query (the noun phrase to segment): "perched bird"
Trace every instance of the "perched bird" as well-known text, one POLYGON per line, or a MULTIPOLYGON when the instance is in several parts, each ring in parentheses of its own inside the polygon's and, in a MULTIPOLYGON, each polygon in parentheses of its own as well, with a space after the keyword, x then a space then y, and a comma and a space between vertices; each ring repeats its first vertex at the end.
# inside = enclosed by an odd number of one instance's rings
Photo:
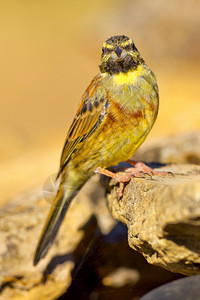
MULTIPOLYGON (((96 171, 115 178, 122 182, 127 180, 112 173, 104 169, 123 161, 129 159, 143 142, 150 131, 155 121, 158 111, 159 100, 158 89, 155 76, 141 57, 132 39, 124 35, 117 35, 106 40, 103 44, 99 74, 95 76, 83 95, 80 105, 67 135, 66 141, 62 152, 58 176, 60 179, 60 185, 42 232, 34 259, 34 266, 44 256, 53 242, 56 235, 67 210, 72 200, 77 193, 86 182, 96 171)), ((135 170, 132 174, 136 174, 142 170, 150 171, 150 168, 142 166, 141 170, 139 170, 140 165, 135 164, 135 170)))

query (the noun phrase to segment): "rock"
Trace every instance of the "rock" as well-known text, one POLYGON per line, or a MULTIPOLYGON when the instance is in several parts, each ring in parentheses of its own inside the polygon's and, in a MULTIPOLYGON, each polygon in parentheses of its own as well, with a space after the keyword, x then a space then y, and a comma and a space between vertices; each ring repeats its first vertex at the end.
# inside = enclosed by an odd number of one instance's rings
MULTIPOLYGON (((118 201, 116 196, 118 187, 115 181, 104 178, 103 183, 107 182, 107 198, 109 209, 114 218, 123 222, 128 228, 128 241, 131 248, 127 245, 127 231, 126 226, 113 220, 107 208, 104 196, 106 188, 101 186, 99 176, 95 176, 87 183, 74 200, 61 227, 59 234, 47 255, 35 268, 32 264, 33 257, 40 233, 51 204, 50 195, 47 185, 50 180, 45 183, 43 191, 37 189, 15 197, 7 204, 0 208, 0 299, 9 299, 13 300, 28 299, 87 299, 101 297, 106 300, 111 298, 120 299, 130 299, 140 297, 152 289, 160 285, 183 276, 177 273, 188 275, 200 273, 200 240, 199 236, 200 216, 200 165, 161 165, 163 170, 172 171, 176 176, 157 176, 142 178, 134 178, 125 187, 123 197, 118 201), (145 257, 150 264, 146 263, 145 257)), ((189 145, 194 141, 198 144, 198 133, 196 138, 181 137, 178 147, 170 146, 170 140, 157 144, 156 149, 148 145, 148 151, 142 149, 143 160, 153 159, 162 162, 178 157, 179 152, 180 161, 188 161, 188 157, 193 157, 191 161, 198 162, 198 147, 189 145), (167 155, 163 156, 164 150, 161 146, 180 150, 173 152, 177 155, 167 155), (181 155, 181 139, 183 143, 183 151, 191 155, 181 155)), ((165 153, 173 153, 167 149, 165 153)), ((178 142, 178 138, 171 141, 178 142)))
POLYGON ((133 269, 127 268, 118 268, 109 274, 103 279, 103 283, 105 286, 109 286, 119 288, 124 286, 125 285, 130 284, 134 284, 139 281, 140 276, 138 271, 133 269))
POLYGON ((111 298, 118 299, 131 299, 133 295, 140 296, 159 285, 180 277, 180 275, 174 274, 161 268, 150 265, 141 255, 129 247, 127 241, 127 230, 126 226, 113 220, 107 208, 104 196, 105 191, 99 183, 99 176, 94 176, 79 193, 72 203, 55 242, 44 259, 35 267, 33 267, 33 257, 37 242, 50 205, 50 199, 46 197, 48 189, 45 182, 45 191, 34 190, 14 198, 6 205, 0 208, 0 237, 1 241, 0 248, 0 299, 22 300, 37 299, 43 300, 60 299, 91 299, 95 297, 101 297, 106 300, 111 298))
POLYGON ((200 164, 200 132, 190 132, 182 134, 169 136, 168 138, 161 138, 149 144, 144 144, 137 152, 134 156, 135 160, 150 162, 171 163, 183 163, 200 164))
POLYGON ((170 165, 158 169, 160 170, 173 172, 174 176, 153 176, 152 179, 148 178, 133 178, 126 186, 122 198, 118 201, 117 192, 118 188, 115 181, 111 180, 109 186, 110 190, 107 195, 108 204, 110 211, 114 218, 126 224, 128 228, 128 240, 130 247, 141 253, 146 258, 149 263, 165 268, 168 270, 186 275, 192 275, 200 273, 200 177, 200 166, 194 165, 170 165))
MULTIPOLYGON (((71 281, 71 271, 74 265, 73 257, 70 255, 77 246, 83 237, 84 231, 80 229, 91 217, 94 212, 92 201, 92 193, 96 192, 96 203, 104 194, 103 189, 95 183, 98 177, 92 179, 85 186, 73 202, 69 210, 68 217, 64 220, 59 233, 55 242, 46 256, 35 268, 33 265, 33 257, 42 227, 51 204, 51 200, 43 197, 42 191, 36 190, 29 192, 14 198, 11 202, 0 209, 0 238, 1 242, 0 247, 0 282, 1 290, 0 299, 36 299, 40 294, 40 299, 54 299, 65 292, 71 281)), ((104 200, 104 205, 97 206, 101 214, 101 218, 105 217, 103 231, 109 230, 115 223, 112 219, 108 220, 108 213, 104 200)), ((46 191, 43 191, 45 196, 46 191)))
POLYGON ((148 291, 161 284, 178 278, 182 275, 172 273, 165 270, 165 269, 153 266, 147 263, 143 256, 129 247, 127 241, 127 227, 121 223, 117 223, 110 232, 106 234, 102 234, 99 227, 95 227, 95 218, 92 218, 89 223, 93 222, 93 226, 88 227, 88 223, 84 229, 85 236, 74 251, 73 254, 75 266, 71 273, 72 281, 70 286, 64 295, 59 298, 59 300, 70 300, 79 299, 83 300, 94 299, 103 299, 107 300, 114 299, 120 300, 125 299, 133 299, 133 295, 137 299, 148 291))
POLYGON ((200 275, 196 275, 196 276, 189 277, 173 281, 173 282, 160 286, 160 287, 153 290, 141 298, 139 299, 142 300, 153 300, 157 299, 168 300, 178 300, 183 299, 192 300, 196 300, 200 299, 200 283, 199 285, 200 279, 200 275))

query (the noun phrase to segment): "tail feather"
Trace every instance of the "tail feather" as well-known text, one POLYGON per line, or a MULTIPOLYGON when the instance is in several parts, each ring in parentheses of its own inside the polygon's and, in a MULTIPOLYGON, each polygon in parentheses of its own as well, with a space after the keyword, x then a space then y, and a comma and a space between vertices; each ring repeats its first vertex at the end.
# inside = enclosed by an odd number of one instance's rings
POLYGON ((39 260, 45 256, 49 248, 53 242, 55 238, 61 224, 68 209, 70 204, 76 193, 75 191, 68 193, 62 192, 64 191, 60 189, 53 204, 51 208, 43 229, 36 251, 33 263, 35 266, 39 261, 39 260))

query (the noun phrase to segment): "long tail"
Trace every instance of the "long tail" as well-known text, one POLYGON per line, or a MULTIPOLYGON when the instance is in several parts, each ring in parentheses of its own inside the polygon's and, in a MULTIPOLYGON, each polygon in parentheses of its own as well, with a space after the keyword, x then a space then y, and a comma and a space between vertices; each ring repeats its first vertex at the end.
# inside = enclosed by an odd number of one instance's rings
POLYGON ((33 263, 35 266, 39 261, 39 260, 45 256, 49 248, 53 242, 55 238, 61 224, 72 200, 76 194, 78 190, 70 190, 64 191, 63 187, 61 186, 58 191, 57 195, 54 201, 49 213, 42 231, 38 245, 36 251, 33 263))

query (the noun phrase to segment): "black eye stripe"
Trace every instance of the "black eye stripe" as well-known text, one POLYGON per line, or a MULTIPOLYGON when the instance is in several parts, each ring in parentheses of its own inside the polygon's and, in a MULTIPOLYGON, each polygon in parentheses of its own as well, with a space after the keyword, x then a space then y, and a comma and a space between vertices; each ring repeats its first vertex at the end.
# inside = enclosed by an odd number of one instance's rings
POLYGON ((113 51, 115 49, 111 49, 104 47, 103 49, 102 47, 102 52, 105 53, 109 53, 113 51))
MULTIPOLYGON (((113 49, 115 48, 112 49, 104 47, 102 49, 102 53, 105 54, 110 53, 115 50, 113 49)), ((127 51, 128 50, 133 50, 133 44, 129 44, 123 47, 120 47, 123 49, 127 51)))
POLYGON ((122 47, 126 50, 132 50, 133 48, 133 44, 129 44, 124 47, 122 47))

